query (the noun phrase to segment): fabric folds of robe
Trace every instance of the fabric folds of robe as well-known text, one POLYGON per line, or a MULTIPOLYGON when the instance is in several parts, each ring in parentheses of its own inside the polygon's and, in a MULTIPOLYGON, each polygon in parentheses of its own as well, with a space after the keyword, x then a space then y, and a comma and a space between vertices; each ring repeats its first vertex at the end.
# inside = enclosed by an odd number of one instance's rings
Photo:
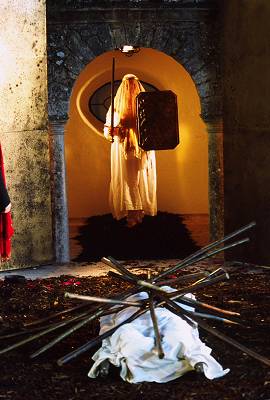
MULTIPOLYGON (((194 369, 195 364, 199 362, 203 362, 203 371, 205 376, 209 379, 221 377, 228 373, 229 369, 223 370, 222 366, 211 356, 211 349, 200 340, 197 327, 192 327, 185 321, 164 308, 156 308, 156 313, 160 332, 162 339, 162 344, 165 355, 164 359, 159 359, 155 347, 155 336, 149 311, 130 323, 122 326, 102 342, 102 347, 93 355, 94 364, 89 372, 89 377, 94 378, 99 374, 99 365, 105 360, 109 360, 110 363, 121 368, 120 375, 122 379, 132 383, 137 383, 145 381, 162 383, 170 381, 179 377, 185 373, 194 369)), ((138 309, 134 307, 129 307, 119 312, 100 318, 100 334, 102 334, 125 320, 138 309)), ((128 298, 130 300, 139 300, 147 298, 146 292, 141 292, 128 298)), ((168 293, 174 290, 168 287, 163 287, 168 293)), ((182 305, 183 308, 192 310, 192 308, 182 305)), ((187 297, 195 298, 192 294, 188 294, 187 297)))
POLYGON ((111 178, 109 194, 109 203, 113 216, 118 220, 126 216, 129 210, 142 210, 147 215, 154 216, 157 212, 156 187, 156 166, 155 151, 146 152, 142 151, 141 158, 137 158, 131 151, 125 157, 123 145, 116 136, 111 146, 111 178))
MULTIPOLYGON (((129 73, 123 77, 122 82, 117 91, 114 102, 115 111, 113 124, 115 128, 115 134, 114 139, 111 145, 111 178, 109 194, 109 203, 112 214, 118 220, 127 216, 129 211, 141 211, 145 214, 152 216, 156 215, 157 211, 156 186, 156 160, 154 151, 150 151, 146 152, 139 148, 138 143, 136 127, 136 95, 145 89, 135 76, 129 73)), ((104 135, 109 140, 108 129, 111 125, 111 106, 106 114, 106 122, 104 128, 104 135)))
MULTIPOLYGON (((0 213, 0 254, 1 258, 6 259, 10 257, 11 253, 11 238, 14 232, 12 224, 11 212, 3 213, 4 212, 0 213)), ((1 144, 0 147, 0 162, 1 172, 4 183, 5 186, 6 184, 4 166, 2 151, 1 144)))

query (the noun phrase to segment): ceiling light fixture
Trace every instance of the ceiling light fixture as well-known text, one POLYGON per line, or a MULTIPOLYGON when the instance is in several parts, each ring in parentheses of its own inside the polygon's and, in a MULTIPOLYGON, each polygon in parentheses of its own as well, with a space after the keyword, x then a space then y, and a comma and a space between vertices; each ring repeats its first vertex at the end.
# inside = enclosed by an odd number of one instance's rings
POLYGON ((124 54, 129 57, 136 53, 138 53, 140 51, 140 47, 139 46, 126 45, 122 46, 116 49, 122 52, 124 54))

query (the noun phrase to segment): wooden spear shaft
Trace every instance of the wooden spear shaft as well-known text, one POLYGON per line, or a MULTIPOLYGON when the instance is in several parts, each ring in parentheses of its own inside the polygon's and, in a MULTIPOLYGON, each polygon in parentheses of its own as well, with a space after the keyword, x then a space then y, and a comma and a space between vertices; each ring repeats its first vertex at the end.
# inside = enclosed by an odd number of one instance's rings
MULTIPOLYGON (((113 305, 109 304, 104 304, 104 305, 97 308, 95 312, 92 313, 74 326, 69 329, 58 336, 46 345, 37 350, 36 352, 31 355, 31 358, 34 358, 38 356, 52 347, 62 340, 87 324, 92 321, 102 316, 104 312, 108 311, 108 309, 113 305)), ((115 296, 115 300, 117 298, 120 300, 132 294, 136 291, 136 288, 132 288, 131 290, 126 290, 123 294, 119 296, 115 296)))
POLYGON ((224 281, 225 278, 228 279, 228 275, 224 274, 225 275, 220 275, 208 281, 206 281, 199 283, 195 285, 190 285, 183 288, 184 289, 177 290, 168 294, 171 299, 174 300, 175 300, 184 295, 190 292, 193 292, 204 288, 212 285, 219 282, 224 281))
POLYGON ((214 328, 210 327, 208 324, 201 320, 201 318, 192 312, 182 309, 182 307, 173 302, 168 300, 167 296, 160 293, 156 294, 165 302, 165 306, 169 306, 179 312, 181 318, 186 317, 191 318, 191 320, 196 322, 201 328, 222 340, 223 341, 238 349, 261 362, 270 367, 270 360, 266 357, 263 356, 241 344, 235 340, 218 331, 214 328))
MULTIPOLYGON (((158 286, 146 281, 138 279, 136 275, 129 271, 122 265, 116 260, 110 256, 108 257, 102 257, 102 261, 107 264, 119 271, 124 276, 131 280, 129 281, 135 285, 139 285, 137 288, 138 292, 143 287, 152 290, 156 292, 161 292, 166 293, 166 291, 158 286)), ((248 242, 249 238, 244 239, 240 240, 224 247, 222 249, 218 249, 210 253, 205 254, 198 258, 197 261, 210 257, 224 250, 224 249, 228 249, 239 245, 248 242)), ((220 279, 224 279, 224 275, 220 275, 202 283, 198 284, 198 288, 200 288, 200 285, 206 286, 220 280, 220 279)), ((178 296, 187 293, 187 290, 193 290, 197 288, 197 285, 192 285, 191 285, 177 292, 178 296)), ((228 275, 225 276, 228 278, 228 275)))
MULTIPOLYGON (((85 317, 84 323, 82 322, 78 324, 74 327, 58 337, 55 341, 51 342, 49 346, 46 346, 38 351, 31 356, 34 357, 51 347, 59 341, 61 340, 69 334, 73 333, 74 331, 78 329, 86 323, 93 319, 100 316, 100 311, 91 316, 95 318, 86 318, 85 317)), ((53 330, 65 325, 72 321, 67 321, 69 322, 60 323, 55 326, 40 333, 24 340, 0 351, 0 354, 5 353, 3 352, 9 351, 24 344, 53 330)), ((133 279, 135 283, 143 283, 148 289, 152 289, 156 292, 162 292, 162 290, 154 285, 144 281, 138 281, 136 276, 128 271, 123 267, 121 272, 128 275, 131 280, 133 279)), ((226 247, 228 248, 240 244, 248 240, 247 238, 242 241, 237 242, 230 245, 226 247)), ((217 250, 211 254, 205 254, 204 259, 220 251, 224 251, 224 248, 217 250)), ((82 317, 82 314, 80 317, 78 316, 71 320, 75 320, 82 317)), ((110 262, 115 264, 114 260, 111 257, 110 262)), ((207 283, 214 283, 214 279, 207 283)), ((125 296, 120 296, 121 299, 125 298, 125 296)), ((108 307, 104 306, 103 311, 108 307)), ((134 290, 138 292, 138 287, 134 290)), ((198 289, 196 287, 191 289, 198 289)), ((177 296, 179 296, 179 291, 177 296)), ((130 291, 129 294, 133 290, 130 291)), ((183 294, 185 293, 180 293, 183 294)))
POLYGON ((128 318, 122 322, 118 325, 95 338, 89 341, 77 349, 60 358, 57 362, 60 367, 75 358, 79 355, 85 352, 98 344, 104 339, 111 335, 119 328, 123 325, 131 322, 138 317, 144 313, 148 310, 147 306, 146 308, 139 310, 133 314, 128 318))
POLYGON ((33 321, 32 322, 23 324, 23 327, 27 327, 25 328, 31 327, 56 318, 56 317, 64 315, 80 309, 89 306, 88 304, 84 303, 71 308, 61 311, 55 313, 43 318, 33 321))
MULTIPOLYGON (((160 292, 155 293, 164 300, 156 304, 156 308, 157 307, 164 305, 173 312, 177 312, 184 320, 190 324, 194 321, 203 329, 224 341, 237 348, 243 352, 254 358, 268 366, 270 366, 270 360, 264 357, 250 349, 242 345, 233 339, 232 339, 212 328, 198 317, 191 312, 183 309, 178 305, 172 301, 165 295, 160 292)), ((91 348, 99 343, 104 339, 112 334, 117 329, 124 324, 130 322, 150 309, 148 305, 145 308, 138 311, 126 320, 119 325, 108 331, 96 338, 91 340, 79 348, 64 356, 58 360, 58 365, 62 365, 70 361, 91 348)))
POLYGON ((226 272, 223 268, 219 268, 209 274, 208 276, 205 276, 202 278, 193 283, 193 285, 195 285, 204 281, 211 279, 215 276, 218 276, 220 274, 224 274, 224 272, 226 272))
MULTIPOLYGON (((132 283, 139 285, 138 292, 143 287, 148 289, 157 291, 164 292, 164 290, 158 287, 156 281, 161 277, 167 275, 169 269, 151 281, 155 283, 155 284, 147 281, 141 280, 134 274, 128 270, 120 263, 117 260, 110 256, 106 257, 102 257, 101 261, 115 269, 119 272, 132 283)), ((240 240, 223 247, 215 250, 211 252, 200 255, 185 264, 185 266, 188 266, 202 260, 212 257, 220 252, 245 243, 249 242, 249 238, 245 238, 240 240)), ((169 271, 175 272, 178 267, 176 266, 169 271)), ((210 282, 214 282, 215 277, 210 282)))
MULTIPOLYGON (((238 321, 237 321, 233 318, 231 319, 212 314, 208 314, 200 312, 194 311, 189 311, 189 315, 201 317, 201 318, 212 319, 220 321, 224 323, 231 324, 236 324, 238 325, 242 323, 238 321)), ((164 307, 170 309, 168 310, 183 318, 182 315, 184 312, 185 314, 185 309, 181 306, 186 303, 181 300, 181 302, 177 303, 169 303, 164 300, 164 307), (181 310, 182 308, 182 314, 180 314, 179 313, 180 308, 181 310)))
POLYGON ((240 316, 240 313, 222 309, 208 304, 203 302, 186 297, 181 297, 179 301, 182 303, 191 307, 194 307, 200 309, 208 310, 211 312, 216 312, 220 314, 232 316, 240 316))
POLYGON ((83 300, 87 302, 94 302, 111 304, 120 305, 124 305, 131 306, 140 307, 144 304, 140 302, 125 301, 123 300, 117 300, 109 298, 103 298, 95 296, 90 296, 80 295, 72 293, 66 292, 64 296, 72 299, 83 300))
POLYGON ((111 129, 112 143, 114 140, 113 136, 114 132, 114 90, 115 72, 115 59, 113 56, 112 61, 112 68, 111 85, 111 129))
POLYGON ((30 358, 34 358, 45 352, 45 351, 49 349, 62 340, 66 337, 73 333, 77 330, 84 326, 88 323, 101 316, 104 310, 110 308, 111 306, 110 304, 106 304, 104 308, 100 308, 93 314, 92 314, 76 324, 76 325, 72 327, 51 341, 46 345, 42 347, 36 351, 32 354, 31 354, 30 358))
MULTIPOLYGON (((249 238, 245 238, 236 242, 234 242, 228 245, 210 252, 197 257, 196 259, 186 263, 185 266, 186 267, 191 265, 195 263, 211 257, 223 251, 237 246, 245 243, 249 242, 250 239, 249 238)), ((162 276, 166 275, 166 271, 160 275, 156 278, 154 283, 157 284, 156 281, 158 279, 162 276)), ((177 268, 175 267, 174 266, 175 270, 171 272, 175 272, 177 268)), ((206 279, 209 279, 209 277, 206 277, 206 279)))
MULTIPOLYGON (((156 280, 160 279, 169 274, 171 274, 177 271, 182 268, 190 265, 193 264, 198 261, 204 259, 198 257, 204 255, 208 251, 220 245, 226 241, 250 229, 256 225, 255 221, 229 234, 220 240, 215 241, 204 247, 199 250, 190 256, 189 256, 183 260, 183 261, 168 269, 162 273, 157 277, 154 279, 156 280)), ((217 252, 223 251, 227 249, 225 247, 220 249, 217 252)), ((210 257, 206 255, 204 258, 210 257)), ((214 254, 214 251, 213 253, 210 254, 214 254)))
POLYGON ((152 322, 155 335, 156 347, 158 353, 158 357, 161 359, 165 358, 164 357, 164 353, 162 345, 161 338, 158 325, 157 317, 155 311, 155 306, 154 304, 153 295, 150 290, 150 292, 148 292, 149 297, 149 301, 150 315, 152 322))
MULTIPOLYGON (((0 340, 7 339, 19 336, 26 335, 43 330, 44 330, 51 327, 56 326, 60 323, 59 322, 55 322, 53 323, 49 323, 49 324, 38 327, 33 328, 13 333, 0 336, 0 340)), ((109 315, 115 313, 122 311, 125 307, 126 306, 122 306, 116 307, 116 306, 106 311, 104 311, 101 316, 109 315)), ((70 319, 68 319, 64 321, 67 325, 69 323, 70 319)), ((85 316, 81 316, 77 319, 79 320, 85 318, 85 316)), ((89 313, 92 312, 93 314, 93 310, 90 310, 89 313)))
POLYGON ((176 278, 172 278, 162 281, 158 281, 154 283, 159 286, 164 286, 174 284, 183 281, 191 280, 195 278, 202 277, 206 277, 210 274, 208 273, 210 272, 204 271, 201 272, 193 273, 185 275, 182 275, 176 278))
MULTIPOLYGON (((201 320, 201 318, 195 315, 192 312, 185 310, 185 315, 189 316, 189 317, 199 325, 199 327, 220 339, 225 342, 245 353, 248 355, 270 367, 270 359, 267 358, 241 344, 237 341, 231 338, 220 332, 215 328, 210 327, 207 323, 201 320)), ((174 307, 176 312, 178 307, 174 307)), ((179 317, 182 317, 181 313, 179 317)))

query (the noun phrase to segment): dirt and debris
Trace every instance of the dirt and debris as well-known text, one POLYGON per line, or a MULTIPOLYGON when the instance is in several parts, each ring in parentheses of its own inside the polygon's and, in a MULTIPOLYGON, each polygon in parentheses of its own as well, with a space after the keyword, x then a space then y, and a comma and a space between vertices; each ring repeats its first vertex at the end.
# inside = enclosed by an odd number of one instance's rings
MULTIPOLYGON (((54 334, 46 336, 15 350, 1 355, 0 399, 15 400, 54 400, 115 399, 119 400, 126 399, 152 400, 159 399, 182 399, 237 400, 241 399, 254 400, 270 400, 270 368, 255 360, 216 338, 200 330, 201 337, 213 350, 213 355, 223 367, 232 370, 225 377, 212 381, 197 373, 191 372, 176 380, 165 384, 152 383, 132 384, 122 381, 117 368, 112 368, 109 376, 105 378, 90 379, 87 375, 93 362, 91 358, 97 347, 60 368, 57 364, 57 359, 73 350, 97 335, 99 330, 99 324, 96 320, 56 345, 53 349, 34 359, 28 358, 32 353, 53 338, 54 334)), ((0 336, 21 329, 23 325, 75 306, 75 302, 63 297, 65 291, 73 292, 78 294, 109 297, 126 289, 129 284, 115 279, 109 276, 99 277, 86 277, 60 276, 62 277, 39 280, 0 280, 0 336)), ((198 299, 213 305, 241 313, 243 325, 224 326, 219 322, 207 322, 212 326, 266 357, 270 357, 269 340, 269 328, 270 324, 269 303, 270 295, 268 282, 270 275, 270 270, 234 267, 229 268, 230 277, 228 281, 216 284, 199 291, 196 295, 198 299)), ((13 338, 0 340, 0 350, 15 341, 13 338)), ((180 273, 187 274, 193 271, 189 269, 180 273)), ((196 271, 200 270, 200 265, 196 265, 196 271)), ((66 318, 65 313, 61 318, 66 318)))

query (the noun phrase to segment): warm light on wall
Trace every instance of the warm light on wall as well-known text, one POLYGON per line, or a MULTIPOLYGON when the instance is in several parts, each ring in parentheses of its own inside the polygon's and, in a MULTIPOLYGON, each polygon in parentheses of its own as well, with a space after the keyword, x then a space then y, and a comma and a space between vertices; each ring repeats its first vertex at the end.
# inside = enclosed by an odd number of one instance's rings
POLYGON ((84 69, 77 80, 71 98, 69 120, 66 132, 66 148, 68 152, 67 164, 69 211, 70 218, 86 217, 109 213, 108 194, 110 175, 110 143, 103 138, 103 125, 89 110, 88 104, 90 96, 100 87, 111 80, 111 59, 115 56, 116 64, 115 79, 119 80, 127 73, 134 73, 140 80, 150 83, 160 90, 172 90, 177 96, 178 100, 180 132, 180 145, 173 150, 156 151, 157 163, 158 187, 158 210, 184 214, 191 214, 208 213, 208 148, 206 127, 200 117, 200 100, 193 81, 185 69, 172 58, 156 50, 143 48, 135 57, 126 57, 123 53, 112 51, 99 56, 84 69))

